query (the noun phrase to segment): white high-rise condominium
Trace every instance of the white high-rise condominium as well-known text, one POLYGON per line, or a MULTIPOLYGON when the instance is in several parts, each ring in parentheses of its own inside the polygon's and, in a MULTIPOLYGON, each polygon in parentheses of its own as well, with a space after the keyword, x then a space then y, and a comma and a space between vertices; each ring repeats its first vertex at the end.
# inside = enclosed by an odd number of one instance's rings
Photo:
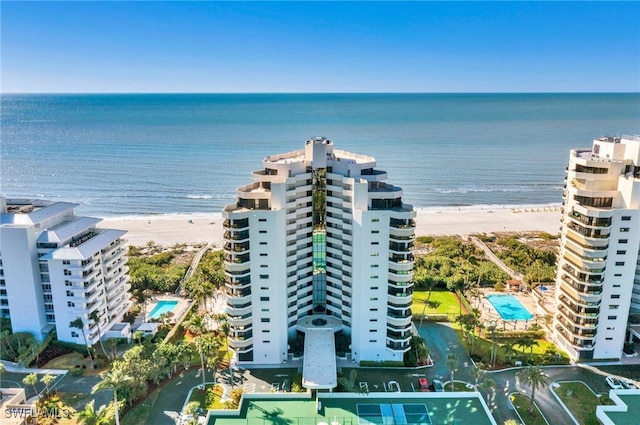
POLYGON ((118 230, 97 229, 96 224, 102 219, 76 216, 73 209, 77 204, 39 200, 13 200, 0 197, 0 315, 10 318, 13 332, 29 332, 40 341, 55 329, 58 340, 82 344, 95 344, 103 336, 130 337, 130 325, 121 322, 131 304, 126 262, 126 246, 123 237, 126 232, 118 230), (80 317, 83 323, 84 337, 81 329, 69 325, 80 317), (99 319, 96 323, 90 316, 95 312, 99 319))
POLYGON ((608 138, 594 139, 592 148, 572 149, 567 169, 563 208, 556 294, 556 310, 553 327, 556 342, 568 352, 572 358, 580 360, 621 358, 625 341, 638 334, 629 323, 631 318, 640 316, 640 137, 608 138))
POLYGON ((403 361, 403 355, 409 348, 412 295, 414 224, 415 210, 402 202, 402 189, 385 183, 388 173, 376 169, 375 158, 334 149, 332 141, 318 137, 307 141, 303 150, 269 156, 262 161, 262 169, 252 172, 253 183, 236 189, 237 201, 224 209, 227 312, 231 329, 229 343, 238 363, 279 364, 287 360, 288 339, 303 331, 310 318, 329 319, 334 331, 341 330, 350 337, 353 361, 403 361))

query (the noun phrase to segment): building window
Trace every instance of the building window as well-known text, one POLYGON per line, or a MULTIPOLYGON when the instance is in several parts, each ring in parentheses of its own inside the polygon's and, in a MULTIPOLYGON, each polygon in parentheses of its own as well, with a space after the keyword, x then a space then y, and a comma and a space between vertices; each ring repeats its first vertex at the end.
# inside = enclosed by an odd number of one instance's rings
POLYGON ((260 267, 261 268, 266 268, 269 266, 265 264, 261 264, 260 267))
POLYGON ((65 281, 65 286, 70 287, 72 286, 72 282, 68 280, 65 281))
POLYGON ((68 307, 75 307, 75 304, 73 302, 69 302, 67 303, 68 307))
POLYGON ((259 233, 261 234, 265 234, 268 232, 265 230, 259 230, 259 233))
POLYGON ((379 242, 371 242, 371 245, 379 245, 379 242))
POLYGON ((377 319, 370 319, 370 322, 376 322, 379 320, 377 319))
POLYGON ((261 322, 264 323, 268 323, 270 322, 270 318, 261 318, 261 322))
POLYGON ((377 268, 380 266, 377 264, 371 264, 371 268, 377 268))
POLYGON ((623 221, 629 221, 631 220, 631 216, 622 216, 621 219, 623 221))
POLYGON ((615 330, 615 327, 607 327, 607 330, 615 330))
POLYGON ((71 275, 71 271, 66 269, 64 270, 64 274, 65 276, 69 276, 71 275))
POLYGON ((370 329, 370 333, 377 333, 377 330, 375 329, 370 329))
POLYGON ((370 290, 377 290, 380 288, 376 286, 372 286, 371 288, 370 286, 370 290))
POLYGON ((270 343, 270 340, 264 340, 261 342, 266 343, 270 343))
POLYGON ((372 230, 371 233, 374 234, 379 234, 379 230, 372 230))
POLYGON ((261 311, 264 312, 269 312, 269 308, 262 308, 261 311))
POLYGON ((614 339, 612 337, 608 337, 604 339, 607 340, 609 341, 614 339))
POLYGON ((619 307, 619 305, 609 305, 609 309, 612 310, 617 310, 619 307))
POLYGON ((619 250, 615 253, 618 255, 624 255, 626 254, 626 250, 619 250))
POLYGON ((380 277, 377 275, 371 275, 370 278, 373 279, 377 279, 380 277))
POLYGON ((261 245, 267 245, 267 242, 265 241, 258 243, 261 245))
POLYGON ((374 256, 379 256, 379 253, 375 252, 373 252, 369 255, 374 256))
POLYGON ((620 239, 619 238, 618 243, 623 244, 624 244, 628 243, 628 239, 620 239))
POLYGON ((611 297, 611 299, 620 299, 620 294, 612 294, 611 297))
POLYGON ((371 222, 378 222, 381 221, 377 218, 373 218, 372 217, 371 222))
POLYGON ((369 343, 377 343, 377 340, 369 340, 369 343))
POLYGON ((63 260, 62 263, 64 265, 70 265, 70 260, 63 260))
POLYGON ((370 308, 371 313, 372 312, 374 312, 378 311, 378 308, 370 308))
POLYGON ((606 318, 609 320, 617 320, 617 316, 613 315, 615 316, 611 316, 611 315, 606 318))
POLYGON ((376 301, 379 299, 376 297, 370 297, 370 301, 376 301))
POLYGON ((268 329, 264 329, 263 328, 262 333, 270 333, 270 330, 268 329))
POLYGON ((267 290, 270 288, 266 287, 260 287, 261 290, 267 290))
POLYGON ((617 261, 619 262, 615 262, 615 266, 624 266, 625 264, 625 262, 623 261, 617 261))
POLYGON ((79 336, 76 332, 72 331, 71 334, 71 335, 73 338, 77 338, 79 336))
POLYGON ((264 257, 268 256, 268 253, 260 253, 261 258, 262 257, 264 257))
POLYGON ((75 296, 74 295, 74 293, 70 291, 66 291, 66 296, 71 297, 75 296))
POLYGON ((262 274, 258 277, 260 277, 260 279, 268 279, 269 277, 269 275, 267 274, 262 274))
POLYGON ((630 230, 630 228, 626 228, 626 227, 624 228, 620 228, 620 232, 629 232, 630 230))
POLYGON ((264 301, 269 301, 269 297, 268 296, 264 297, 264 296, 259 298, 261 299, 259 300, 264 301))
POLYGON ((621 273, 618 273, 614 274, 614 277, 620 277, 623 275, 621 273))

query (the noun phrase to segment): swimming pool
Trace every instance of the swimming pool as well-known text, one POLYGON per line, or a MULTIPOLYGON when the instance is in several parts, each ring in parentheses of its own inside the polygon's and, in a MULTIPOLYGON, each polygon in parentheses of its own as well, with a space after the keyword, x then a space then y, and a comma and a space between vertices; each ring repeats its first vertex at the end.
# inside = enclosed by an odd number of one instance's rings
POLYGON ((522 304, 518 299, 511 295, 489 295, 486 297, 488 300, 498 312, 503 320, 528 320, 534 317, 522 304))
POLYGON ((179 301, 171 300, 160 300, 157 304, 147 316, 151 319, 159 319, 162 314, 173 311, 173 310, 177 305, 179 301))

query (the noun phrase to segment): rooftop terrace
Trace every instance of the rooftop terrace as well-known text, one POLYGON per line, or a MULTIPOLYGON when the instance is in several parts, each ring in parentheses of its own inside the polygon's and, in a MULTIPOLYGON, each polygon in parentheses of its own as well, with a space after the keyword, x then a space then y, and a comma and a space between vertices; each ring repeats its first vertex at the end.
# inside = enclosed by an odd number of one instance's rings
POLYGON ((382 396, 374 395, 360 395, 349 393, 320 393, 317 401, 305 394, 275 394, 271 397, 265 394, 244 395, 240 409, 232 416, 229 411, 220 412, 210 411, 208 418, 208 425, 338 425, 409 425, 413 424, 434 425, 496 425, 479 393, 386 393, 382 396))

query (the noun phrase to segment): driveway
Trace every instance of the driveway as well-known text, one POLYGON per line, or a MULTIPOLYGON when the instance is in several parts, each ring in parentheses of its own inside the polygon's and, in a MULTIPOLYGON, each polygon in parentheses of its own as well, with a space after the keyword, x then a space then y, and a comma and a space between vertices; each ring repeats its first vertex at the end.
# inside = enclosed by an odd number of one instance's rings
POLYGON ((419 324, 415 326, 419 329, 419 335, 426 339, 426 344, 430 351, 431 357, 434 363, 433 367, 424 370, 428 377, 445 381, 450 380, 450 372, 446 364, 448 354, 456 354, 459 363, 458 369, 454 374, 454 379, 470 382, 474 382, 470 370, 474 365, 465 349, 462 345, 454 329, 451 328, 448 323, 430 322, 425 321, 420 329, 419 324))

